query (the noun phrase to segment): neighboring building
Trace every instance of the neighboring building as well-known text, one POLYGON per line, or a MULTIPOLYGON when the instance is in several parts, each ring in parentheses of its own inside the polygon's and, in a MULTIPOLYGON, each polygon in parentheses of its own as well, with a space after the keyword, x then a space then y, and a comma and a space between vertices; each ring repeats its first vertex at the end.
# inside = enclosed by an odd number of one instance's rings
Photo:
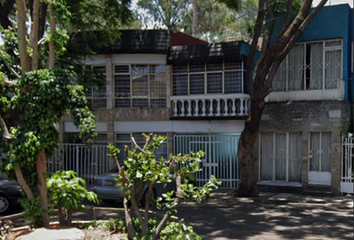
POLYGON ((352 129, 353 78, 352 63, 353 22, 352 9, 347 5, 325 6, 308 26, 279 68, 273 83, 273 91, 267 98, 267 104, 262 118, 257 149, 259 152, 258 167, 259 185, 291 186, 307 188, 317 187, 338 194, 340 190, 341 164, 341 136, 352 129))
MULTIPOLYGON (((120 39, 111 46, 103 49, 98 49, 96 55, 86 57, 85 62, 95 68, 102 71, 106 77, 106 85, 100 89, 89 92, 87 98, 94 111, 98 135, 95 143, 114 143, 122 150, 125 145, 132 146, 131 137, 134 137, 139 144, 143 141, 142 133, 152 132, 168 136, 168 144, 159 151, 159 155, 167 157, 169 153, 186 153, 202 150, 206 153, 202 163, 203 171, 196 177, 199 183, 205 183, 212 173, 223 182, 223 187, 236 188, 238 179, 237 146, 238 138, 244 126, 244 121, 248 114, 249 100, 246 84, 245 64, 249 46, 243 42, 231 42, 211 44, 178 32, 163 30, 123 30, 120 39)), ((76 137, 79 131, 74 125, 70 116, 66 116, 60 126, 62 138, 67 142, 76 137)), ((124 159, 124 150, 119 157, 124 159)))

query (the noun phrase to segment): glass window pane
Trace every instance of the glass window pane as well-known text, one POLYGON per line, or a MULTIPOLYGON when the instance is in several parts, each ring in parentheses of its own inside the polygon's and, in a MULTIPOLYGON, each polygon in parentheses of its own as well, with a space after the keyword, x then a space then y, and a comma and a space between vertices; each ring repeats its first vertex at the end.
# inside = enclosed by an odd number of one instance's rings
POLYGON ((132 79, 132 96, 135 97, 140 97, 147 98, 148 96, 148 76, 146 75, 134 75, 132 79))
POLYGON ((175 73, 186 73, 188 72, 188 68, 187 65, 175 65, 174 67, 173 65, 172 72, 175 73))
POLYGON ((115 97, 121 98, 122 97, 130 97, 130 75, 116 75, 115 78, 115 97))
POLYGON ((225 70, 241 70, 242 68, 242 62, 225 62, 225 70))
POLYGON ((286 181, 286 160, 287 162, 286 155, 287 155, 286 148, 286 134, 276 134, 275 159, 275 180, 278 181, 286 181))
POLYGON ((207 93, 222 93, 222 73, 210 73, 208 74, 207 75, 207 93))
POLYGON ((260 166, 261 164, 260 171, 260 180, 268 181, 272 181, 273 179, 273 134, 271 133, 261 133, 260 160, 260 166))
POLYGON ((337 89, 337 85, 340 80, 341 80, 342 64, 341 50, 336 50, 332 51, 326 51, 325 54, 325 89, 337 89))
POLYGON ((173 75, 173 95, 177 96, 180 95, 188 95, 188 75, 186 74, 182 74, 184 75, 173 75))
POLYGON ((205 70, 205 65, 204 63, 202 64, 190 64, 189 67, 189 72, 204 72, 205 70))
POLYGON ((306 45, 306 68, 307 66, 306 75, 306 89, 314 90, 318 89, 322 89, 323 69, 323 42, 319 43, 309 44, 306 45))
POLYGON ((166 73, 166 65, 151 65, 150 68, 150 73, 156 73, 154 74, 159 73, 166 73))
POLYGON ((222 71, 223 69, 223 64, 221 63, 208 63, 207 66, 207 71, 222 71))
POLYGON ((192 74, 194 75, 190 75, 190 94, 204 94, 204 74, 192 74))
POLYGON ((115 73, 129 73, 129 65, 116 65, 114 69, 115 73))
POLYGON ((134 65, 130 66, 132 67, 132 74, 147 74, 148 72, 148 65, 134 65))
POLYGON ((241 93, 243 92, 242 85, 242 71, 237 71, 239 72, 225 72, 225 92, 226 94, 233 93, 241 93))
POLYGON ((304 44, 298 44, 300 45, 295 45, 291 50, 288 55, 288 67, 287 65, 288 73, 288 91, 295 91, 304 90, 304 69, 305 71, 304 64, 304 44))

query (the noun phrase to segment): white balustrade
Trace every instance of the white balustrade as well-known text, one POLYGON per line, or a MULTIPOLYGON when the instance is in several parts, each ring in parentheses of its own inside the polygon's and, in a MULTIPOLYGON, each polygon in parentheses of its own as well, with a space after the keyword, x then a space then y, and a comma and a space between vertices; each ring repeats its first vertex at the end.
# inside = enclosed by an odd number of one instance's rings
POLYGON ((179 96, 172 96, 170 97, 173 104, 173 117, 200 117, 237 116, 247 116, 249 113, 249 107, 250 99, 248 94, 210 94, 206 95, 179 96))

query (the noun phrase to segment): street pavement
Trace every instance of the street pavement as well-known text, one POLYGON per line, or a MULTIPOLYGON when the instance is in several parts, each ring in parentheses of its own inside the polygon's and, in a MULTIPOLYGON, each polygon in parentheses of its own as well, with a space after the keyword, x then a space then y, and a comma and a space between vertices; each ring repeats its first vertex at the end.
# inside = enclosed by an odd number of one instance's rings
MULTIPOLYGON (((251 198, 247 198, 233 197, 230 191, 224 190, 219 190, 211 195, 209 199, 201 203, 189 202, 184 202, 180 207, 178 211, 178 217, 183 218, 186 225, 193 227, 195 231, 204 239, 209 240, 249 239, 256 240, 267 239, 271 240, 290 239, 339 239, 350 240, 354 239, 353 196, 313 196, 297 194, 262 192, 259 197, 251 198)), ((106 211, 102 210, 96 210, 96 220, 106 220, 110 218, 123 217, 123 213, 114 211, 111 209, 106 211)), ((82 219, 87 220, 93 219, 92 211, 85 213, 75 213, 74 220, 82 219)), ((23 219, 15 219, 14 224, 18 226, 24 224, 23 219)), ((122 207, 119 203, 109 207, 122 207)))

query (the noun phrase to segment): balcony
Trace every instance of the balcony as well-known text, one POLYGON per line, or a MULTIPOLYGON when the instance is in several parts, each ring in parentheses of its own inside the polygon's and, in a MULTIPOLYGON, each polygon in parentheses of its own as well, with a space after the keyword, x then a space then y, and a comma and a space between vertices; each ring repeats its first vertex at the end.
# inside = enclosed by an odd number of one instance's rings
POLYGON ((250 107, 250 98, 248 94, 208 94, 206 95, 197 95, 175 96, 171 96, 170 98, 172 102, 173 118, 196 118, 233 117, 237 117, 244 118, 248 116, 250 107))

